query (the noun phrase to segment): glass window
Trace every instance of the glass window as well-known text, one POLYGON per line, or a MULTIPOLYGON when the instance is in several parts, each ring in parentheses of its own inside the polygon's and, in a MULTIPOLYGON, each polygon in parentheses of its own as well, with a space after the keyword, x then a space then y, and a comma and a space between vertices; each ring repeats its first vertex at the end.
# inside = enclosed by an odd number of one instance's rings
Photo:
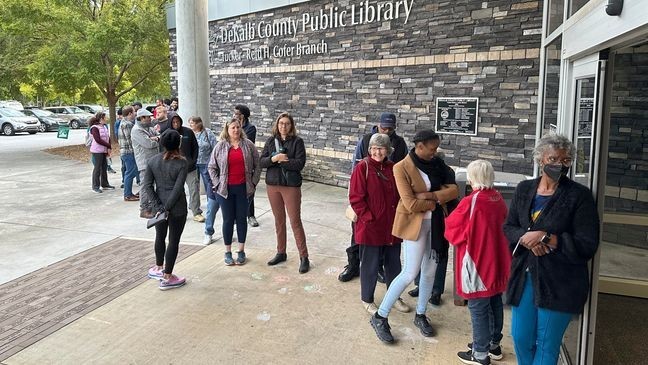
POLYGON ((547 34, 550 34, 555 30, 563 23, 564 15, 564 0, 549 0, 549 7, 548 12, 549 12, 547 29, 548 29, 547 34))
POLYGON ((587 3, 590 1, 588 0, 571 0, 570 12, 570 16, 574 14, 580 9, 587 3))
POLYGON ((557 130, 558 116, 559 88, 561 65, 561 35, 546 47, 545 58, 545 70, 542 117, 542 127, 541 136, 549 132, 557 130))

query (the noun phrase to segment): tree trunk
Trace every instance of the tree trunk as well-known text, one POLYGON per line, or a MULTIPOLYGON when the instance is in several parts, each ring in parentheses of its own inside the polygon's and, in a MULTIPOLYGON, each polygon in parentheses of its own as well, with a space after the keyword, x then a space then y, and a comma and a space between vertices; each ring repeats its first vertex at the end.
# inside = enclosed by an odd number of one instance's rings
MULTIPOLYGON (((108 112, 110 123, 111 128, 110 129, 110 137, 111 141, 118 141, 117 137, 115 134, 115 129, 114 127, 117 119, 116 108, 119 99, 116 95, 115 90, 108 90, 107 97, 108 108, 108 112)), ((113 151, 113 154, 118 154, 118 151, 113 151)))

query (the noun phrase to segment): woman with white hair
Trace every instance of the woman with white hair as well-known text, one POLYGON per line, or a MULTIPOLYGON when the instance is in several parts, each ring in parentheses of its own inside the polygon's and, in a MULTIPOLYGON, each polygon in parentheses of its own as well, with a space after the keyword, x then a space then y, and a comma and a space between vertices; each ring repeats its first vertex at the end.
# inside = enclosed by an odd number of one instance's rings
MULTIPOLYGON (((380 266, 384 263, 385 277, 385 283, 388 289, 393 280, 401 270, 400 253, 402 240, 392 235, 392 228, 399 198, 393 171, 394 163, 387 159, 392 150, 389 135, 377 133, 371 136, 369 142, 368 156, 356 164, 351 176, 349 195, 349 201, 352 208, 358 217, 355 226, 355 241, 359 245, 360 263, 361 298, 365 309, 373 316, 378 309, 374 301, 374 293, 380 266)), ((395 303, 397 310, 409 313, 410 309, 399 297, 395 303)))
POLYGON ((500 344, 502 338, 503 318, 502 294, 506 288, 511 260, 502 226, 506 218, 507 210, 506 205, 501 195, 494 187, 494 171, 490 162, 483 160, 476 160, 467 165, 467 179, 473 190, 471 194, 463 199, 452 213, 446 218, 445 237, 455 248, 456 255, 455 268, 455 281, 458 295, 468 300, 468 306, 470 311, 473 331, 473 339, 469 350, 457 354, 461 361, 468 364, 490 364, 490 359, 499 360, 503 357, 500 344))
POLYGON ((513 257, 509 282, 506 293, 507 303, 512 306, 512 320, 511 329, 518 365, 556 364, 565 331, 573 315, 582 313, 589 291, 589 278, 588 263, 596 253, 599 243, 599 218, 596 204, 589 188, 572 181, 567 175, 574 159, 574 146, 569 139, 561 135, 549 134, 540 139, 534 151, 534 157, 543 172, 539 178, 521 182, 517 187, 504 228, 513 257))

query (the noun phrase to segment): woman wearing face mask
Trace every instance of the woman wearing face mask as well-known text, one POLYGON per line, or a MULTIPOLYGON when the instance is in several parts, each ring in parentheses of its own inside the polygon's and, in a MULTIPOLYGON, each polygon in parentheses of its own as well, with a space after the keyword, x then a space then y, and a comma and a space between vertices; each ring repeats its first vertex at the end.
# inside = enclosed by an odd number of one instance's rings
POLYGON ((517 187, 504 228, 513 257, 510 276, 506 293, 507 303, 512 306, 512 321, 511 328, 518 365, 556 364, 563 336, 571 318, 582 312, 589 292, 588 262, 595 255, 599 242, 599 219, 595 202, 589 189, 571 180, 567 175, 574 157, 574 146, 569 139, 560 135, 550 134, 540 139, 534 151, 534 158, 541 168, 542 174, 538 179, 522 181, 517 187))

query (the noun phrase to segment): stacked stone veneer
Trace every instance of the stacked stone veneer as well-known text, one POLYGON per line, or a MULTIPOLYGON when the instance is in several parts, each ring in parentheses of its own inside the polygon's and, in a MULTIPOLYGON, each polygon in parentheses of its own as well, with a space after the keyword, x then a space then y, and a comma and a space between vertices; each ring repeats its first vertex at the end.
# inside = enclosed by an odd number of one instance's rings
MULTIPOLYGON (((261 146, 267 138, 274 118, 282 111, 290 111, 295 117, 299 132, 307 147, 308 161, 304 174, 307 179, 335 185, 346 185, 350 172, 350 160, 359 136, 370 131, 383 111, 397 114, 399 132, 409 144, 415 131, 435 127, 435 97, 479 97, 479 120, 477 136, 443 135, 442 148, 449 164, 465 166, 474 159, 485 158, 492 162, 496 170, 532 174, 531 152, 535 138, 540 41, 542 22, 542 3, 535 1, 488 1, 460 0, 451 2, 415 0, 409 21, 404 25, 402 19, 316 31, 299 32, 296 37, 265 39, 233 44, 210 43, 211 54, 268 45, 272 49, 275 45, 327 42, 327 54, 225 63, 214 62, 211 67, 211 119, 215 130, 232 114, 232 107, 238 103, 248 104, 252 112, 252 119, 258 128, 257 144, 261 146)), ((342 9, 359 1, 313 1, 248 15, 210 22, 210 34, 218 34, 221 27, 291 17, 299 19, 304 12, 315 13, 335 5, 342 9)), ((171 31, 172 83, 176 83, 175 33, 171 31)))
MULTIPOLYGON (((648 214, 648 46, 629 48, 616 55, 614 61, 614 78, 612 87, 610 111, 611 111, 610 142, 609 142, 605 207, 606 213, 648 214)), ((604 240, 612 242, 616 242, 626 245, 648 248, 648 225, 629 225, 605 223, 604 228, 604 240)))

